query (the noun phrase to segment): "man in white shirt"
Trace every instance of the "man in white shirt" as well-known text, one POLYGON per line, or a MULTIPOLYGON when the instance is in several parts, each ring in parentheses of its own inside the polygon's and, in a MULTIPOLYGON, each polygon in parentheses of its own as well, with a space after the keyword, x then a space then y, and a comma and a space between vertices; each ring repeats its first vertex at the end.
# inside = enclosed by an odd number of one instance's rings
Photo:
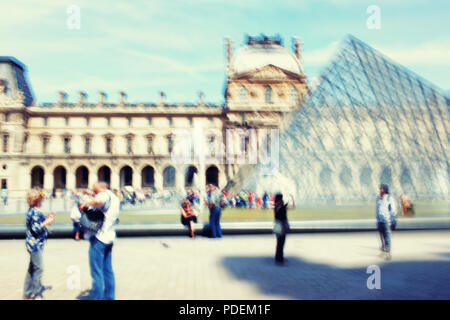
POLYGON ((380 195, 377 199, 376 206, 376 211, 377 227, 380 235, 381 243, 382 244, 381 249, 385 254, 387 260, 391 259, 391 255, 390 251, 391 247, 391 227, 392 223, 395 223, 396 215, 397 215, 396 206, 394 199, 390 195, 388 186, 383 183, 380 187, 380 195))
POLYGON ((94 300, 99 300, 103 299, 110 300, 115 300, 115 283, 111 257, 113 244, 116 236, 116 225, 118 221, 120 202, 119 198, 112 192, 108 188, 105 182, 99 182, 94 184, 93 189, 95 196, 92 200, 83 203, 79 208, 83 210, 89 207, 95 207, 103 212, 104 218, 102 226, 94 236, 92 233, 89 239, 90 243, 89 255, 89 259, 92 279, 93 281, 90 298, 94 300))

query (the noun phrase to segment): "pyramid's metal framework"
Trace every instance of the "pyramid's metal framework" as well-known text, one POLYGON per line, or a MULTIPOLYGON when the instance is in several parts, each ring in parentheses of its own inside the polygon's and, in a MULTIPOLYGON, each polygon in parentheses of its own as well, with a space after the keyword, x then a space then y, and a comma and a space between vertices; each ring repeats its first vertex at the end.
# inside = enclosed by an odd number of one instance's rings
POLYGON ((449 199, 449 180, 450 176, 449 155, 449 131, 450 125, 449 102, 440 90, 405 68, 393 62, 371 47, 351 35, 342 43, 341 49, 319 78, 318 84, 312 91, 305 103, 292 113, 288 127, 280 136, 280 173, 274 176, 264 176, 257 170, 245 186, 262 192, 277 181, 279 188, 294 195, 297 201, 342 199, 347 200, 372 200, 380 183, 387 183, 395 195, 406 194, 416 199, 449 199))

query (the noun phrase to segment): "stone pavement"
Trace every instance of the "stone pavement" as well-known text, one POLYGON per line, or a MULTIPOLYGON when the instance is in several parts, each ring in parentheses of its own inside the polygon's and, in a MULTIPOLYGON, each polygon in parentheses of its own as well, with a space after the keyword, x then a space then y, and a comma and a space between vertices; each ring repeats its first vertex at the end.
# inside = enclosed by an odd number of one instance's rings
MULTIPOLYGON (((385 261, 379 256, 379 238, 377 232, 351 233, 335 233, 289 234, 284 251, 289 263, 281 268, 273 263, 275 240, 274 235, 256 235, 226 236, 221 239, 170 237, 119 238, 113 249, 113 267, 115 271, 117 299, 343 299, 450 299, 450 231, 416 231, 394 232, 393 237, 393 260, 385 261), (366 268, 371 265, 378 265, 381 269, 381 289, 369 290, 366 285, 369 275, 366 268)), ((46 299, 76 299, 90 288, 91 281, 88 263, 88 242, 65 239, 49 239, 44 252, 44 284, 54 286, 45 295, 46 299), (77 288, 77 274, 79 274, 80 284, 77 288)), ((0 240, 0 299, 21 299, 28 259, 23 240, 0 240)))

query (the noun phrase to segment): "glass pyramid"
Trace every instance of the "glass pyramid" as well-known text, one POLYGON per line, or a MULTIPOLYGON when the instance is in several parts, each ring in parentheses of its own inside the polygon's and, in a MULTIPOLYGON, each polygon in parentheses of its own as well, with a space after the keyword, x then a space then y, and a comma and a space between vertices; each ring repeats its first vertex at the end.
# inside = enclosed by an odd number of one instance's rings
POLYGON ((449 101, 439 89, 417 75, 387 58, 382 54, 353 36, 349 36, 342 42, 340 50, 321 74, 316 85, 302 105, 288 116, 286 129, 280 134, 279 155, 279 171, 268 176, 258 166, 242 187, 260 192, 269 191, 279 191, 293 196, 297 202, 337 200, 374 200, 380 183, 387 183, 395 197, 405 194, 414 199, 449 199, 449 180, 450 176, 449 155, 449 101))

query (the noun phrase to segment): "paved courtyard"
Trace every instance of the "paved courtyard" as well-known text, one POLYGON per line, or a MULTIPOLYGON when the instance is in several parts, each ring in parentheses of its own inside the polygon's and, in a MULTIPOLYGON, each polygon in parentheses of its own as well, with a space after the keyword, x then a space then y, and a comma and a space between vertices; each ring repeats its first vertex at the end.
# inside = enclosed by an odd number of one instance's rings
MULTIPOLYGON (((272 262, 276 239, 271 235, 229 236, 219 239, 172 237, 118 238, 113 250, 113 267, 115 271, 117 299, 424 299, 450 299, 450 231, 423 231, 419 232, 396 232, 393 236, 393 259, 385 262, 379 254, 379 239, 377 233, 288 234, 285 249, 288 265, 281 267, 277 266, 272 262), (381 289, 368 290, 366 282, 369 276, 366 269, 371 265, 379 265, 381 272, 381 289)), ((45 294, 46 299, 82 299, 91 284, 88 262, 88 242, 63 239, 49 239, 44 254, 44 284, 54 286, 45 294)), ((0 299, 21 299, 28 259, 23 240, 0 240, 0 299)))

